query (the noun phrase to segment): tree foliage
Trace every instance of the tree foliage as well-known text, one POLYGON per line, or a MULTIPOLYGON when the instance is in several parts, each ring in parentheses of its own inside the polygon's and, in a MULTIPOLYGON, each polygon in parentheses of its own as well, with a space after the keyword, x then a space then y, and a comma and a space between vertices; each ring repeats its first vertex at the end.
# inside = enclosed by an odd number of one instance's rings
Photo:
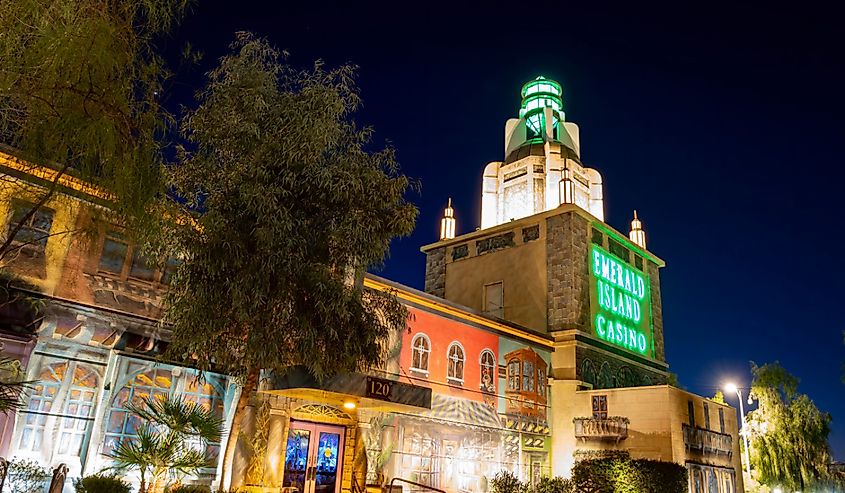
POLYGON ((621 456, 584 460, 578 460, 572 470, 574 491, 580 493, 688 493, 688 478, 686 468, 676 463, 644 459, 633 459, 621 456))
MULTIPOLYGON (((162 244, 184 259, 165 301, 165 321, 172 326, 171 357, 191 359, 196 366, 244 377, 246 389, 237 405, 231 433, 236 437, 243 410, 260 368, 279 372, 301 365, 318 378, 381 364, 385 350, 383 345, 391 331, 405 328, 407 312, 392 293, 365 291, 360 281, 363 270, 384 262, 391 239, 411 233, 418 210, 404 198, 412 182, 400 172, 392 149, 372 150, 372 129, 358 127, 351 118, 361 102, 354 81, 354 66, 327 69, 319 62, 309 70, 297 70, 283 62, 283 55, 263 40, 241 33, 231 50, 209 74, 208 85, 198 94, 198 107, 186 116, 182 130, 188 143, 170 177, 175 190, 184 200, 172 214, 182 220, 169 223, 162 244)), ((234 449, 232 439, 227 449, 227 464, 234 449)))
POLYGON ((164 481, 178 479, 186 475, 193 474, 205 467, 213 467, 217 461, 206 450, 207 443, 220 441, 223 423, 213 412, 193 402, 187 402, 178 397, 169 396, 164 399, 149 397, 139 404, 131 403, 127 406, 128 410, 143 422, 136 431, 137 437, 132 440, 122 440, 109 456, 115 461, 114 469, 118 471, 138 470, 140 475, 140 493, 160 490, 164 481), (200 444, 199 448, 191 446, 191 440, 200 444))
MULTIPOLYGON (((163 175, 161 152, 162 140, 170 118, 159 102, 162 85, 169 75, 161 58, 155 51, 154 41, 172 28, 184 12, 187 0, 0 0, 0 142, 15 149, 27 161, 53 167, 58 173, 46 177, 42 187, 28 189, 35 197, 30 216, 54 196, 63 175, 72 174, 106 191, 111 197, 111 208, 123 221, 134 220, 133 230, 141 229, 151 199, 162 191, 163 175)), ((15 249, 11 242, 18 231, 14 230, 0 243, 0 259, 15 249)), ((0 176, 6 185, 16 183, 9 176, 0 176)))
POLYGON ((192 358, 201 369, 214 368, 239 376, 255 368, 283 370, 293 365, 303 365, 317 378, 382 362, 381 343, 391 329, 404 327, 406 314, 393 296, 364 291, 354 280, 357 271, 383 262, 392 238, 410 233, 418 211, 403 198, 410 181, 399 173, 392 150, 367 151, 372 130, 355 126, 350 117, 359 104, 351 66, 326 71, 319 63, 310 71, 298 71, 281 62, 279 53, 264 41, 244 34, 210 74, 207 87, 200 94, 200 106, 186 117, 184 132, 192 147, 171 176, 187 213, 201 208, 202 213, 173 226, 167 235, 168 245, 185 259, 166 300, 166 318, 173 328, 171 351, 177 356, 192 358))
POLYGON ((830 432, 830 415, 819 410, 808 396, 798 393, 798 380, 776 362, 759 366, 752 363, 753 380, 751 394, 759 403, 757 409, 749 413, 747 418, 750 432, 750 459, 757 481, 762 484, 784 488, 790 491, 811 491, 828 479, 828 469, 831 459, 828 437, 830 432))

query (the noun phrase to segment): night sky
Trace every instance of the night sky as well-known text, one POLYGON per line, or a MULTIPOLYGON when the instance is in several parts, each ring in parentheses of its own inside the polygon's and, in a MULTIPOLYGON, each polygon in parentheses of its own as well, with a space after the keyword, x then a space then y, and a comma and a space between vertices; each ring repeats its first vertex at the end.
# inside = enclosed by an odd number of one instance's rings
POLYGON ((198 3, 169 43, 173 49, 188 40, 206 56, 194 73, 182 73, 171 88, 171 101, 185 102, 187 91, 225 50, 237 30, 254 31, 290 53, 290 63, 305 68, 319 57, 332 67, 349 61, 358 65, 364 106, 355 119, 375 127, 378 142, 395 145, 404 172, 422 181, 422 192, 409 198, 421 209, 414 235, 395 242, 382 276, 418 289, 423 288, 424 258, 418 247, 437 240, 438 220, 448 196, 453 198, 460 235, 479 226, 481 172, 488 162, 503 159, 504 122, 518 113, 520 85, 540 74, 563 83, 566 118, 581 126, 582 161, 604 176, 606 220, 624 233, 636 207, 647 231, 649 249, 668 262, 661 274, 668 362, 686 389, 710 397, 724 380, 750 385, 749 362, 779 362, 802 380, 799 389, 834 416, 832 442, 835 458, 845 461, 845 387, 840 379, 845 358, 840 310, 845 309, 845 239, 842 228, 843 122, 845 75, 837 13, 811 9, 807 3, 792 3, 784 10, 769 2, 760 7, 742 3, 644 6, 640 1, 619 5, 591 2, 543 4, 538 2, 480 3, 469 6, 423 2, 363 6, 359 3, 236 1, 198 3))

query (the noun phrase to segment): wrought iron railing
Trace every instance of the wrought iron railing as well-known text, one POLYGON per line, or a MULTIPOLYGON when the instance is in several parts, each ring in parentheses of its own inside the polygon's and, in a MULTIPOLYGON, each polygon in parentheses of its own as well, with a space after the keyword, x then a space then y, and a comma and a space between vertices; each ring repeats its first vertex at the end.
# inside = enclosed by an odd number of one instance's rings
POLYGON ((613 416, 605 418, 588 418, 584 417, 572 419, 575 426, 575 436, 577 439, 590 440, 602 440, 619 441, 627 438, 628 434, 628 426, 629 422, 628 418, 619 416, 613 416))
POLYGON ((731 435, 682 424, 685 445, 688 449, 695 450, 699 450, 704 453, 731 456, 733 451, 732 440, 731 435))

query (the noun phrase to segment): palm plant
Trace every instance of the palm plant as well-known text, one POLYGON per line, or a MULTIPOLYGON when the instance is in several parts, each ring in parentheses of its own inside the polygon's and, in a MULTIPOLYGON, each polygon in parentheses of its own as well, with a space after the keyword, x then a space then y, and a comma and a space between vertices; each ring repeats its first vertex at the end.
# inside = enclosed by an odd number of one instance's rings
POLYGON ((30 382, 23 380, 23 370, 20 361, 12 358, 4 357, 0 357, 0 413, 6 414, 18 410, 23 404, 22 397, 30 382))
POLYGON ((200 469, 214 466, 215 459, 205 449, 209 443, 218 442, 222 435, 223 420, 212 412, 193 402, 189 402, 177 397, 170 396, 164 399, 149 397, 139 404, 131 403, 126 408, 144 422, 136 431, 137 438, 121 441, 109 456, 115 461, 113 468, 119 471, 138 469, 140 477, 139 493, 159 490, 167 479, 176 480, 188 475, 197 473, 200 469), (146 484, 149 478, 149 490, 146 484))

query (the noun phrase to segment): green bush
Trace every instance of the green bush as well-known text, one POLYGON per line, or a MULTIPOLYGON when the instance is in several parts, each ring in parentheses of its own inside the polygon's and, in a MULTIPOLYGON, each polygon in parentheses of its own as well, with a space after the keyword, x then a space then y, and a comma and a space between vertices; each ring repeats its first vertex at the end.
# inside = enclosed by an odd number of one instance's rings
POLYGON ((10 461, 7 474, 6 483, 11 493, 42 493, 46 492, 51 476, 49 470, 41 466, 37 462, 30 460, 18 460, 10 461))
POLYGON ((579 493, 688 493, 687 470, 682 466, 674 463, 644 459, 633 459, 621 457, 612 457, 577 461, 573 469, 573 480, 574 490, 579 493))
POLYGON ((572 480, 559 477, 550 478, 548 477, 542 477, 535 487, 535 493, 574 493, 573 484, 572 480))
POLYGON ((529 491, 529 487, 518 479, 516 475, 508 471, 500 471, 490 482, 490 493, 526 493, 529 491))
POLYGON ((131 489, 130 484, 121 478, 113 475, 96 474, 86 477, 80 478, 74 482, 76 493, 129 493, 131 489))
POLYGON ((211 493, 210 486, 205 485, 193 484, 180 484, 169 489, 167 493, 211 493))

